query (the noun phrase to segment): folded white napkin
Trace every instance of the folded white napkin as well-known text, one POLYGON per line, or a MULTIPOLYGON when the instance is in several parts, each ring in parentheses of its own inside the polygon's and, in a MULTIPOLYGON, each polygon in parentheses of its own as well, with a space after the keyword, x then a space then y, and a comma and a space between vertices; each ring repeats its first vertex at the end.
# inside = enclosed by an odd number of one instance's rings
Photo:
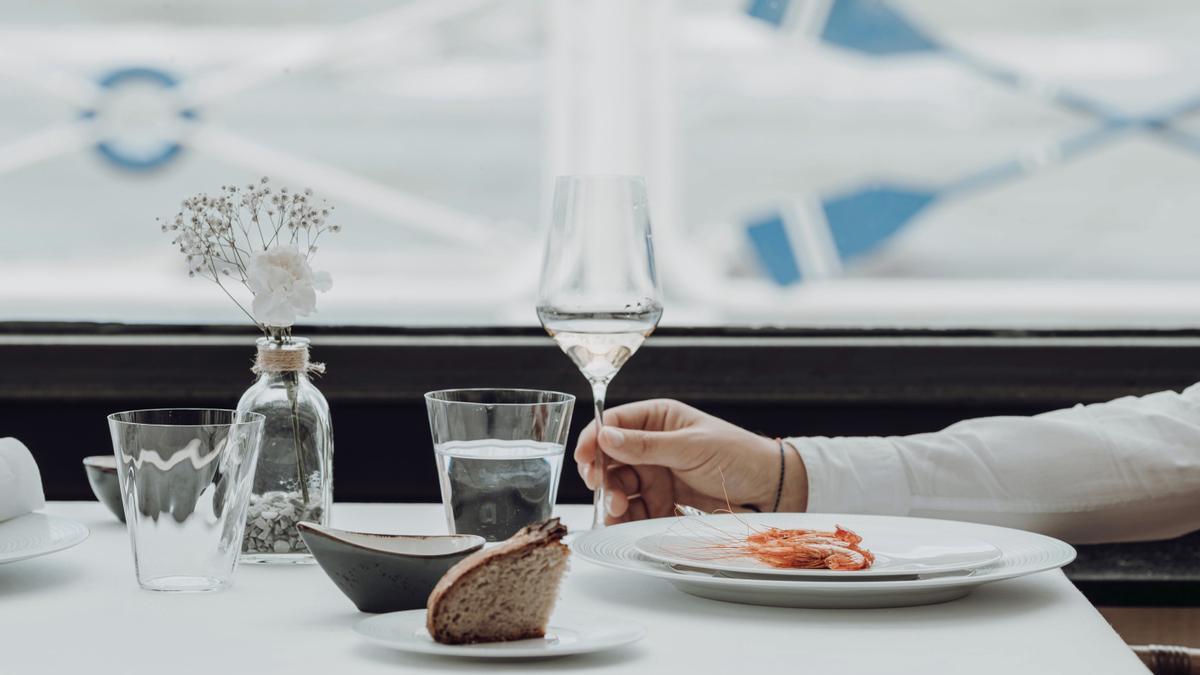
POLYGON ((44 507, 45 502, 39 469, 30 451, 19 441, 13 438, 0 438, 0 522, 14 518, 44 507))

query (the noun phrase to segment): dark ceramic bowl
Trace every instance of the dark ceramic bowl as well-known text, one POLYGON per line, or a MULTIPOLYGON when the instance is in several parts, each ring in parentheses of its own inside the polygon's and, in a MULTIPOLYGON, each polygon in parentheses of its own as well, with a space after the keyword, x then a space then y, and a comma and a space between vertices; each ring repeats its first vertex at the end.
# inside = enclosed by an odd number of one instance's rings
POLYGON ((116 458, 112 455, 100 455, 83 458, 83 462, 90 486, 96 498, 108 508, 121 522, 125 522, 125 516, 123 508, 121 492, 116 467, 116 458))
POLYGON ((298 526, 301 537, 320 566, 346 596, 363 612, 379 613, 424 608, 432 589, 449 568, 483 546, 485 538, 474 535, 453 535, 431 536, 373 534, 346 531, 302 521, 298 526))

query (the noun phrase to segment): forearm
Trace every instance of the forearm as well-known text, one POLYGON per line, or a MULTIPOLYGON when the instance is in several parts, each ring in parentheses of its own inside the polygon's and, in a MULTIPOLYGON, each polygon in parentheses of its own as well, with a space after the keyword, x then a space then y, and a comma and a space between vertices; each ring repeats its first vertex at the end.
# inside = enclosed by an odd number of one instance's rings
POLYGON ((1168 391, 1149 396, 1078 407, 1029 418, 1007 417, 970 420, 933 433, 887 438, 789 438, 804 460, 809 478, 808 510, 895 514, 971 520, 1045 532, 1077 543, 1164 538, 1200 529, 1200 405, 1188 396, 1168 391))

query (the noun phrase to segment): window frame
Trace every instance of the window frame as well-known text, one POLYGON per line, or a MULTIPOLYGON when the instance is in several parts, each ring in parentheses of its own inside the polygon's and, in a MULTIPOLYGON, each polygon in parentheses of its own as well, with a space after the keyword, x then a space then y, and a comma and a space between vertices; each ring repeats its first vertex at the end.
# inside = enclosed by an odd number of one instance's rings
MULTIPOLYGON (((1096 401, 1188 386, 1200 377, 1200 330, 1027 331, 1017 330, 847 330, 843 329, 735 328, 663 328, 652 337, 613 385, 616 399, 671 397, 690 401, 746 404, 767 401, 792 405, 855 404, 1049 405, 1096 401)), ((244 383, 256 333, 238 326, 0 322, 0 353, 7 355, 0 400, 114 400, 165 396, 176 400, 199 400, 228 395, 230 383, 244 383)), ((583 392, 582 380, 539 327, 483 327, 411 328, 351 326, 309 326, 295 331, 312 339, 314 359, 331 365, 320 386, 327 396, 349 402, 410 399, 432 389, 461 386, 527 386, 583 392), (404 372, 404 378, 389 377, 387 372, 404 372)))

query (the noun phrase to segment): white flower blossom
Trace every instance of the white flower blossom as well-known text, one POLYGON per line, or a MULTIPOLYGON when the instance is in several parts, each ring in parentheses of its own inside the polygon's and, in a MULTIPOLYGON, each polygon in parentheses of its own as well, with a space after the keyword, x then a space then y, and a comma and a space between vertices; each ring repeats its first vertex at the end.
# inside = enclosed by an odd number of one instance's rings
POLYGON ((253 255, 247 266, 246 284, 253 294, 252 312, 256 320, 266 326, 284 328, 291 327, 299 317, 307 316, 316 312, 316 291, 327 292, 332 286, 331 276, 326 272, 314 272, 310 266, 306 255, 295 246, 287 245, 278 245, 253 255))
POLYGON ((237 306, 267 335, 287 334, 297 316, 305 316, 315 311, 315 291, 327 291, 331 283, 328 274, 312 272, 307 263, 317 251, 322 235, 341 232, 341 225, 326 222, 335 207, 317 199, 310 188, 298 191, 270 186, 267 176, 258 181, 244 186, 222 185, 217 196, 201 193, 183 201, 174 218, 158 221, 160 231, 173 235, 173 242, 184 256, 189 276, 198 276, 215 281, 237 306), (241 285, 255 294, 253 312, 246 308, 226 284, 241 285), (257 266, 251 274, 251 261, 257 266))

